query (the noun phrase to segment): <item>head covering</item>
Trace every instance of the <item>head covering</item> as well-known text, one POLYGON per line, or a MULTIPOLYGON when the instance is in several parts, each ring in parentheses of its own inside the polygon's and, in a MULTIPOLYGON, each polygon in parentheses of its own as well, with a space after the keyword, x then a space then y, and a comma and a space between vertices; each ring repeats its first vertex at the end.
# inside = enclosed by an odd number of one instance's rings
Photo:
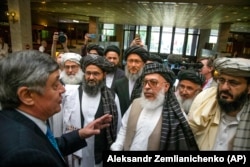
POLYGON ((214 60, 214 64, 215 70, 219 72, 220 73, 224 73, 229 75, 245 77, 250 77, 250 59, 240 58, 233 58, 221 57, 223 58, 218 58, 214 60))
POLYGON ((111 51, 116 52, 119 56, 120 54, 120 50, 117 46, 113 45, 108 46, 105 50, 104 53, 105 56, 109 51, 111 51))
POLYGON ((87 47, 87 51, 89 54, 90 50, 96 50, 99 56, 103 56, 104 54, 104 49, 100 46, 96 44, 89 44, 87 47))
POLYGON ((149 56, 149 52, 147 51, 143 48, 139 46, 130 46, 132 47, 128 47, 124 52, 124 57, 126 62, 129 55, 134 53, 135 54, 136 54, 141 57, 141 58, 144 63, 148 60, 149 56))
POLYGON ((188 80, 192 82, 202 86, 205 82, 205 80, 206 80, 204 76, 198 72, 197 72, 193 70, 181 70, 178 74, 177 79, 178 77, 179 81, 184 80, 188 80))
POLYGON ((145 64, 142 75, 142 77, 145 77, 145 75, 154 73, 158 73, 159 74, 170 83, 170 84, 172 88, 173 83, 175 82, 175 78, 176 78, 174 73, 170 69, 166 67, 162 64, 157 62, 151 62, 153 63, 149 63, 145 64))
POLYGON ((163 63, 163 61, 161 57, 159 55, 155 54, 151 54, 150 53, 149 58, 148 60, 153 61, 160 63, 163 63))
POLYGON ((115 64, 110 63, 107 59, 102 56, 97 55, 93 54, 88 54, 88 55, 84 57, 81 64, 82 64, 82 70, 85 72, 87 66, 91 65, 95 65, 102 69, 103 71, 108 72, 113 71, 114 65, 115 64))
POLYGON ((61 60, 63 65, 64 65, 66 61, 72 61, 80 65, 80 61, 82 57, 78 54, 77 53, 73 53, 69 52, 67 53, 65 53, 62 55, 62 59, 61 60))
MULTIPOLYGON (((173 150, 177 151, 178 150, 198 150, 198 147, 194 138, 191 128, 190 128, 186 119, 173 91, 173 89, 170 89, 166 92, 163 106, 162 117, 162 122, 160 142, 160 150, 169 150, 167 151, 173 150)), ((148 74, 157 73, 163 76, 171 85, 172 86, 175 80, 175 76, 173 72, 162 64, 157 62, 153 62, 151 63, 147 63, 144 67, 143 76, 147 75, 148 74)))

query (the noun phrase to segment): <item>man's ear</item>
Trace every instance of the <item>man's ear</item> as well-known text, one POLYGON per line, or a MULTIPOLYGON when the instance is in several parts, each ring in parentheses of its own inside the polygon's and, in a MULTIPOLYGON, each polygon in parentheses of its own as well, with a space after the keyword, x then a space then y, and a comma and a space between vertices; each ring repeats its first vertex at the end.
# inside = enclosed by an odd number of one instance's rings
POLYGON ((166 84, 165 82, 164 92, 165 92, 169 91, 170 85, 171 84, 167 82, 166 84))
POLYGON ((17 94, 20 100, 23 104, 30 105, 34 104, 34 101, 33 100, 31 91, 27 88, 29 87, 23 87, 25 86, 21 87, 20 87, 17 92, 17 94))

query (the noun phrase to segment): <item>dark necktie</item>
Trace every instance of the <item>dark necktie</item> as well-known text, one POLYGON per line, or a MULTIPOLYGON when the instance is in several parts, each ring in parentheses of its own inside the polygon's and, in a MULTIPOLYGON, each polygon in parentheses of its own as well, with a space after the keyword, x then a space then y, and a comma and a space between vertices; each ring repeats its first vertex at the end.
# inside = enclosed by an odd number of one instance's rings
POLYGON ((62 155, 59 149, 56 141, 54 137, 52 132, 51 131, 49 127, 47 127, 47 130, 46 135, 49 140, 53 146, 58 152, 61 156, 62 156, 62 155))

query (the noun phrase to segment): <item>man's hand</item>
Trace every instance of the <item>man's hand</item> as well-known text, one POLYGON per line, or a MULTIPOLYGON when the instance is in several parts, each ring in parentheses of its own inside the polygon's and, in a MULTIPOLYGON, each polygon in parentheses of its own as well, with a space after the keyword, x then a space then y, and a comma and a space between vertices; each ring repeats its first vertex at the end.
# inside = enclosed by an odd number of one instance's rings
POLYGON ((85 138, 91 137, 93 135, 99 134, 101 129, 105 128, 111 125, 110 124, 110 123, 112 119, 112 115, 106 114, 105 115, 93 121, 83 128, 79 130, 79 134, 82 139, 85 138))
POLYGON ((53 43, 55 43, 56 44, 58 40, 58 32, 54 32, 53 39, 53 43))

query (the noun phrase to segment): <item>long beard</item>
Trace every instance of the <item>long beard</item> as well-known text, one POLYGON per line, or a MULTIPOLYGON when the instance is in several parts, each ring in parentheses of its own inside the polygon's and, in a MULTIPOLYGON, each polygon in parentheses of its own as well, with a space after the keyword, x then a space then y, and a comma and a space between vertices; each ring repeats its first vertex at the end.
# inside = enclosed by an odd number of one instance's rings
POLYGON ((97 82, 94 84, 91 83, 84 78, 83 83, 82 81, 83 89, 89 96, 93 96, 97 95, 97 94, 101 89, 102 88, 105 86, 105 80, 104 80, 97 82))
POLYGON ((158 94, 157 93, 156 99, 152 101, 152 100, 145 99, 147 98, 145 97, 143 92, 141 93, 142 101, 141 99, 141 104, 143 107, 144 108, 147 110, 151 110, 153 111, 159 107, 159 106, 163 105, 165 97, 165 95, 164 88, 162 88, 158 94))
POLYGON ((181 107, 185 112, 187 115, 189 111, 193 102, 194 98, 187 99, 183 99, 179 94, 178 92, 176 95, 176 97, 181 107))
POLYGON ((128 70, 127 66, 125 66, 125 75, 129 80, 136 81, 141 75, 143 71, 143 68, 142 68, 137 72, 139 73, 133 74, 131 74, 128 70))
POLYGON ((74 75, 67 75, 65 71, 63 70, 61 73, 61 78, 63 82, 63 83, 68 84, 74 85, 75 84, 80 84, 82 82, 84 73, 83 73, 81 69, 79 69, 77 73, 74 75))
POLYGON ((235 99, 231 102, 229 102, 224 99, 220 98, 220 95, 222 92, 231 96, 232 97, 234 96, 227 91, 221 91, 217 90, 217 97, 216 97, 218 101, 218 103, 221 109, 226 113, 234 112, 237 111, 241 110, 241 109, 247 100, 248 96, 248 93, 247 88, 246 90, 242 92, 242 93, 237 96, 235 96, 235 99))

